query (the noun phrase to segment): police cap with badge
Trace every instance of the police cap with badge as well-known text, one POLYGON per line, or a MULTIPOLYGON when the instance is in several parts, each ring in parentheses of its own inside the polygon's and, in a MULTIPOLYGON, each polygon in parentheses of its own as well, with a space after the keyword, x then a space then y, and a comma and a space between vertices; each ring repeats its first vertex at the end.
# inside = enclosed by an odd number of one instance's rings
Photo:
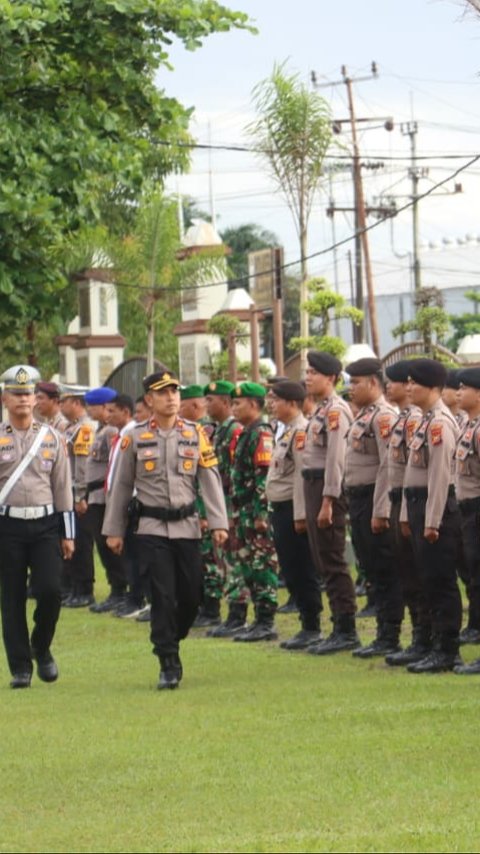
POLYGON ((7 370, 1 375, 0 380, 3 384, 4 391, 17 395, 26 394, 34 394, 36 384, 40 379, 40 372, 35 368, 28 365, 15 365, 7 370))
POLYGON ((142 381, 145 393, 151 392, 160 391, 168 387, 174 387, 178 389, 180 385, 180 382, 173 372, 166 369, 158 371, 146 376, 142 381))

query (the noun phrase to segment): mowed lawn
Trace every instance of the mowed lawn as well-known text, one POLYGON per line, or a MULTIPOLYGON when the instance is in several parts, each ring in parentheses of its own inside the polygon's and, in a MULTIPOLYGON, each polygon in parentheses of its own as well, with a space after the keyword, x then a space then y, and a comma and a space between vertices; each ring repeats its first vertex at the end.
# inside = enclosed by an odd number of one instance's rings
MULTIPOLYGON (((276 644, 244 645, 208 639, 195 632, 182 647, 186 675, 179 691, 157 692, 158 666, 149 646, 147 625, 81 611, 63 611, 54 650, 62 675, 57 684, 45 685, 35 677, 30 691, 10 691, 4 659, 0 671, 1 735, 0 766, 0 852, 288 852, 479 851, 480 679, 447 675, 419 677, 389 668, 380 661, 358 663, 347 653, 324 659, 280 650, 276 644)), ((282 638, 296 629, 295 617, 277 617, 282 638)), ((373 635, 373 620, 360 623, 363 638, 373 635)), ((478 651, 469 646, 464 657, 471 660, 478 651)))

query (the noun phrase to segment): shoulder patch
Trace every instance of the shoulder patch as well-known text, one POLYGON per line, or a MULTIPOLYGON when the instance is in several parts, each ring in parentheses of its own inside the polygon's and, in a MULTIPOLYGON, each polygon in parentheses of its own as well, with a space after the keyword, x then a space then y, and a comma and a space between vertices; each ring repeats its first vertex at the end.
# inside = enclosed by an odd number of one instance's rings
POLYGON ((294 446, 296 450, 303 450, 305 445, 306 435, 306 430, 297 430, 294 441, 294 446))
POLYGON ((431 439, 433 445, 438 445, 442 443, 443 439, 443 428, 442 424, 433 424, 430 429, 431 439))
POLYGON ((273 448, 273 438, 270 433, 262 432, 259 437, 259 440, 255 450, 254 459, 254 466, 267 466, 271 463, 273 448))
POLYGON ((340 410, 333 408, 329 410, 327 418, 328 430, 335 431, 339 429, 340 423, 340 410))
POLYGON ((127 435, 123 437, 120 446, 120 450, 124 451, 128 448, 131 443, 131 437, 127 435))
POLYGON ((391 430, 391 419, 389 415, 380 415, 378 421, 380 434, 381 438, 386 439, 389 437, 391 430))
POLYGON ((93 431, 88 425, 80 427, 73 441, 73 452, 75 456, 89 456, 91 446, 93 442, 93 431))
MULTIPOLYGON (((218 464, 218 462, 215 451, 208 438, 202 426, 197 424, 196 428, 199 440, 199 465, 204 468, 212 467, 218 464)), ((194 432, 192 431, 188 431, 188 437, 192 436, 193 438, 194 432)), ((187 431, 183 430, 181 435, 186 436, 187 431)))

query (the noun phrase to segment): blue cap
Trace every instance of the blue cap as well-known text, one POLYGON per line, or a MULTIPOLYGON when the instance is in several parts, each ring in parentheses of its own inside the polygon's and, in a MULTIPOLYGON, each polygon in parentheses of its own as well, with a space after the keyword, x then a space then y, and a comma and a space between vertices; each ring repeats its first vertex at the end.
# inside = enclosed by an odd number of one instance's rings
POLYGON ((92 389, 85 394, 84 400, 87 405, 103 405, 111 402, 117 398, 118 392, 110 387, 105 386, 92 389))

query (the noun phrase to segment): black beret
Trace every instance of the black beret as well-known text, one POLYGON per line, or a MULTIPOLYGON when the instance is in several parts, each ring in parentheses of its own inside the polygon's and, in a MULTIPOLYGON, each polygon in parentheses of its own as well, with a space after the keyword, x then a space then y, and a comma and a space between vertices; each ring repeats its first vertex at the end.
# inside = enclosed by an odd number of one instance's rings
POLYGON ((435 360, 426 358, 420 358, 411 360, 409 374, 410 378, 419 385, 430 388, 438 387, 443 388, 445 385, 447 374, 447 370, 443 364, 435 360))
POLYGON ((273 376, 269 376, 265 381, 265 385, 270 389, 278 382, 288 380, 288 377, 281 375, 275 375, 273 376))
POLYGON ((398 382, 407 383, 410 375, 410 368, 411 360, 401 360, 388 366, 385 370, 386 377, 393 382, 398 382))
POLYGON ((369 376, 382 373, 382 363, 379 359, 371 357, 367 357, 356 360, 345 368, 346 372, 351 376, 355 377, 362 376, 369 376))
POLYGON ((306 390, 302 384, 298 382, 286 380, 276 382, 272 390, 274 395, 286 401, 292 401, 303 402, 306 395, 306 390))
POLYGON ((471 368, 458 369, 458 380, 461 385, 477 389, 480 389, 480 367, 469 367, 471 368))
POLYGON ((337 376, 342 372, 342 364, 337 358, 327 352, 311 350, 307 352, 307 360, 309 365, 321 374, 328 376, 334 375, 337 376))
POLYGON ((60 398, 60 388, 56 383, 44 381, 38 381, 35 387, 35 392, 41 392, 45 394, 51 399, 60 398))
POLYGON ((449 369, 447 372, 447 376, 445 386, 452 389, 458 390, 460 385, 460 381, 458 376, 461 370, 458 369, 449 369))

